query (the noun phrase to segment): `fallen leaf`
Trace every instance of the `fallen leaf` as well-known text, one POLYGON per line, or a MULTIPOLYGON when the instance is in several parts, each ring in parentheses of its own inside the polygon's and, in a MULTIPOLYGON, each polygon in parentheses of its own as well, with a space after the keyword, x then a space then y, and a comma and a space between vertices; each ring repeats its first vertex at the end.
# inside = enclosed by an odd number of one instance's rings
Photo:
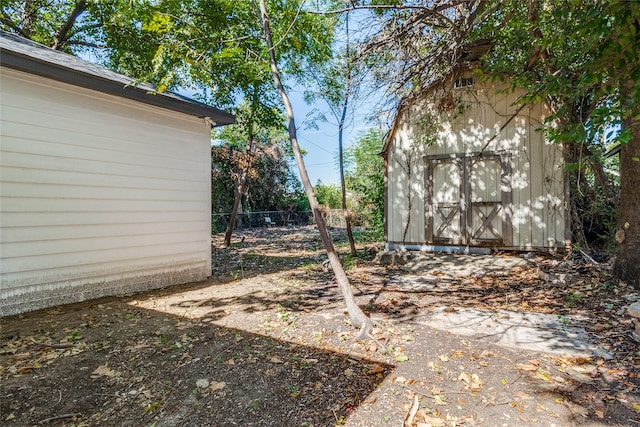
POLYGON ((144 406, 144 411, 147 412, 151 412, 155 411, 159 409, 163 406, 163 403, 158 401, 154 401, 156 402, 152 402, 144 406))
POLYGON ((373 375, 384 372, 384 368, 378 364, 374 364, 370 370, 365 373, 368 375, 373 375))
POLYGON ((529 372, 535 372, 538 370, 537 366, 536 366, 532 364, 517 364, 516 367, 521 370, 523 370, 529 372))
POLYGON ((433 396, 435 405, 441 406, 445 406, 447 405, 446 400, 446 396, 441 394, 438 394, 433 396))
POLYGON ((549 373, 542 370, 538 370, 536 374, 537 377, 545 381, 550 382, 552 381, 552 379, 549 373))
POLYGON ((31 353, 27 352, 23 353, 16 354, 13 356, 15 360, 22 360, 27 359, 31 357, 31 353))
POLYGON ((468 374, 463 372, 459 375, 458 380, 465 382, 465 389, 473 391, 479 391, 483 384, 482 380, 480 379, 478 375, 474 373, 472 374, 468 374))
POLYGON ((208 380, 206 379, 198 379, 196 382, 196 386, 201 389, 206 389, 210 384, 208 380))
POLYGON ((223 382, 212 381, 209 386, 208 388, 211 392, 212 391, 220 390, 226 387, 226 384, 227 383, 223 382))
POLYGON ((113 370, 108 367, 108 363, 103 364, 105 365, 101 365, 95 369, 92 373, 93 375, 110 377, 111 378, 116 376, 117 372, 113 370))
POLYGON ((491 351, 487 350, 483 350, 480 355, 480 357, 484 357, 482 358, 489 357, 493 357, 494 355, 491 351))
POLYGON ((605 418, 604 417, 604 412, 605 411, 601 410, 598 409, 594 411, 596 416, 601 419, 605 418))
POLYGON ((23 366, 25 367, 20 367, 17 371, 18 374, 25 374, 36 368, 33 366, 23 366))

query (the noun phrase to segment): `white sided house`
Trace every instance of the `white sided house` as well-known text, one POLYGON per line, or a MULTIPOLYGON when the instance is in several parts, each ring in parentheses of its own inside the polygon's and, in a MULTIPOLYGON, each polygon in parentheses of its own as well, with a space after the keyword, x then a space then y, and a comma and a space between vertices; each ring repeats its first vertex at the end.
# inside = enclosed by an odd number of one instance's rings
POLYGON ((508 86, 477 80, 468 72, 460 78, 449 78, 431 85, 419 96, 402 104, 384 147, 385 169, 385 237, 387 250, 399 249, 462 252, 487 252, 493 250, 564 250, 569 241, 565 210, 566 190, 563 169, 562 147, 547 140, 540 129, 548 112, 542 104, 522 107, 515 105, 519 92, 507 90, 508 86))
POLYGON ((220 110, 171 93, 154 93, 151 85, 136 86, 134 80, 98 66, 2 31, 0 40, 0 317, 55 305, 206 279, 211 273, 210 126, 234 123, 234 117, 220 110))

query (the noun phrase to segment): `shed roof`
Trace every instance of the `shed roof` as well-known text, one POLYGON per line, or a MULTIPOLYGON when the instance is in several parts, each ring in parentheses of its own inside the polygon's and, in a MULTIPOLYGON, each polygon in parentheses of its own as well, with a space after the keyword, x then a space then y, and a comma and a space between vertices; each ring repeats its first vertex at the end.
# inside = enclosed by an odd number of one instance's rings
POLYGON ((155 87, 149 84, 137 84, 134 79, 65 53, 50 48, 5 31, 0 30, 0 65, 9 68, 48 78, 108 94, 179 112, 198 117, 206 117, 211 119, 215 125, 227 125, 235 122, 235 116, 226 112, 189 98, 170 92, 157 92, 155 87))
POLYGON ((430 82, 423 87, 400 100, 394 118, 391 128, 386 134, 381 153, 378 155, 385 156, 389 149, 391 141, 394 135, 402 112, 411 106, 413 102, 420 98, 447 79, 452 79, 455 75, 477 67, 480 60, 493 46, 493 40, 484 38, 474 41, 463 46, 459 49, 456 49, 452 59, 451 68, 451 73, 445 76, 430 82))

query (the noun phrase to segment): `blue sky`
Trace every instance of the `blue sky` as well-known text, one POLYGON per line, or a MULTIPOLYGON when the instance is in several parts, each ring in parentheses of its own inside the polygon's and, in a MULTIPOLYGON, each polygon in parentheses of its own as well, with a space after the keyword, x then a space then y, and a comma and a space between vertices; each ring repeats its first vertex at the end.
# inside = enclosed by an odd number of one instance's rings
MULTIPOLYGON (((304 102, 301 92, 291 91, 290 95, 294 110, 298 134, 298 139, 302 149, 306 151, 304 158, 308 173, 312 184, 316 185, 319 179, 324 184, 339 184, 340 180, 337 161, 338 155, 338 128, 335 121, 325 122, 316 121, 317 129, 307 127, 308 114, 315 108, 325 113, 328 119, 333 118, 328 112, 328 106, 322 100, 313 105, 308 105, 304 102)), ((369 126, 365 118, 362 116, 345 129, 343 135, 343 141, 345 148, 353 144, 360 132, 365 130, 369 126)))
MULTIPOLYGON (((307 150, 304 159, 312 185, 316 185, 319 179, 325 184, 340 184, 339 170, 337 162, 338 154, 338 129, 337 122, 330 113, 327 104, 323 101, 319 101, 312 106, 305 103, 301 90, 290 89, 288 93, 292 103, 297 127, 298 139, 302 149, 307 150), (327 117, 328 122, 315 121, 318 129, 310 128, 307 124, 310 113, 315 109, 321 111, 327 117)), ((349 111, 343 134, 343 143, 345 148, 354 144, 360 134, 375 125, 367 121, 367 117, 372 113, 370 108, 373 104, 360 100, 357 104, 355 110, 349 111)))

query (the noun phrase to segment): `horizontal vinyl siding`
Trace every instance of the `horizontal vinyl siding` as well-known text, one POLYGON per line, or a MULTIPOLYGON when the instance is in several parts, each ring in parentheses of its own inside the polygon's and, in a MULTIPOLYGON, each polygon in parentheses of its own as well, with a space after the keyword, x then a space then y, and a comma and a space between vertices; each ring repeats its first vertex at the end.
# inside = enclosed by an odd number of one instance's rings
POLYGON ((130 292, 206 278, 210 273, 210 132, 203 120, 33 76, 3 69, 1 106, 0 201, 1 315, 99 296, 130 292))

